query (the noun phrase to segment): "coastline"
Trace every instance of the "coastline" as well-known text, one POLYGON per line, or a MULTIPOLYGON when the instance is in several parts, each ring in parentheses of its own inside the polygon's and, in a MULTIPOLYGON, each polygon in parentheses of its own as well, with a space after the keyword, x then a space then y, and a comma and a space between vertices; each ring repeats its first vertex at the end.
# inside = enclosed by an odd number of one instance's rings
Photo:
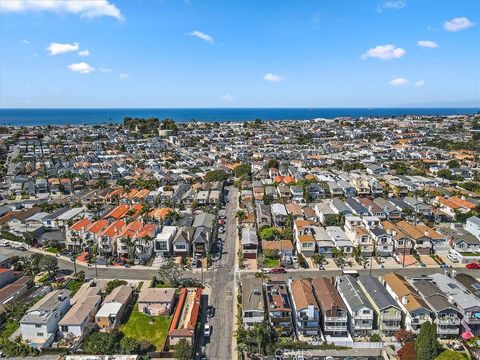
POLYGON ((424 107, 403 108, 128 108, 54 109, 0 109, 0 125, 7 126, 35 126, 58 125, 96 125, 112 123, 121 123, 124 117, 138 117, 143 118, 156 117, 160 119, 170 118, 178 122, 188 122, 193 120, 204 122, 225 122, 230 121, 243 122, 258 119, 265 121, 292 121, 299 120, 332 119, 339 117, 359 118, 364 117, 392 117, 415 116, 446 116, 468 114, 474 114, 480 111, 480 107, 450 107, 446 108, 424 107))

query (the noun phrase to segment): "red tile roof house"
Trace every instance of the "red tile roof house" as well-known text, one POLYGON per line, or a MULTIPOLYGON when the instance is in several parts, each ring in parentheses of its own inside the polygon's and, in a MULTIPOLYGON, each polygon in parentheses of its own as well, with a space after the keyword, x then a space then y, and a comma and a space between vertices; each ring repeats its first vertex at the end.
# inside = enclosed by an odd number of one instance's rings
POLYGON ((183 288, 180 293, 178 302, 169 330, 168 340, 170 346, 175 345, 182 339, 185 339, 192 344, 194 343, 196 334, 195 333, 200 312, 200 304, 202 293, 202 288, 183 288))
POLYGON ((138 300, 138 310, 146 314, 155 316, 162 315, 170 315, 174 309, 176 298, 176 293, 174 288, 151 288, 143 286, 140 292, 138 300))

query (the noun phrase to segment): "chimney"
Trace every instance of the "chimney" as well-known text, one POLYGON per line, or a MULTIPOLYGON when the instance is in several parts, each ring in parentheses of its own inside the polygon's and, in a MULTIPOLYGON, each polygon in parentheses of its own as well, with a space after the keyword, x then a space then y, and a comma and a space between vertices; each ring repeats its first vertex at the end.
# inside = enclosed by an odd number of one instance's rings
POLYGON ((405 296, 403 296, 401 300, 403 305, 409 304, 408 303, 408 298, 405 296))

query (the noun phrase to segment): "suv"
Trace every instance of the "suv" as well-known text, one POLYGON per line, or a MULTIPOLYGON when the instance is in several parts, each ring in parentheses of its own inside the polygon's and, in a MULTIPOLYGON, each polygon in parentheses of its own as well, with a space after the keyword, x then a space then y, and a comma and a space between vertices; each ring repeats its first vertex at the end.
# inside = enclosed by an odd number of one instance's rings
POLYGON ((453 262, 454 263, 458 263, 459 261, 457 257, 452 254, 447 254, 447 258, 453 262))

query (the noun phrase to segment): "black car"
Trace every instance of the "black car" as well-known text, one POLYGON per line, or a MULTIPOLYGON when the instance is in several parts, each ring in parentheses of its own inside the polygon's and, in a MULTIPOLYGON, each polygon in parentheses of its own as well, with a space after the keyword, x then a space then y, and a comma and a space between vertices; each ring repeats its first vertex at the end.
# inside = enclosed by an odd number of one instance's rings
POLYGON ((215 315, 215 308, 212 306, 208 306, 207 311, 207 315, 210 319, 211 318, 215 315))

